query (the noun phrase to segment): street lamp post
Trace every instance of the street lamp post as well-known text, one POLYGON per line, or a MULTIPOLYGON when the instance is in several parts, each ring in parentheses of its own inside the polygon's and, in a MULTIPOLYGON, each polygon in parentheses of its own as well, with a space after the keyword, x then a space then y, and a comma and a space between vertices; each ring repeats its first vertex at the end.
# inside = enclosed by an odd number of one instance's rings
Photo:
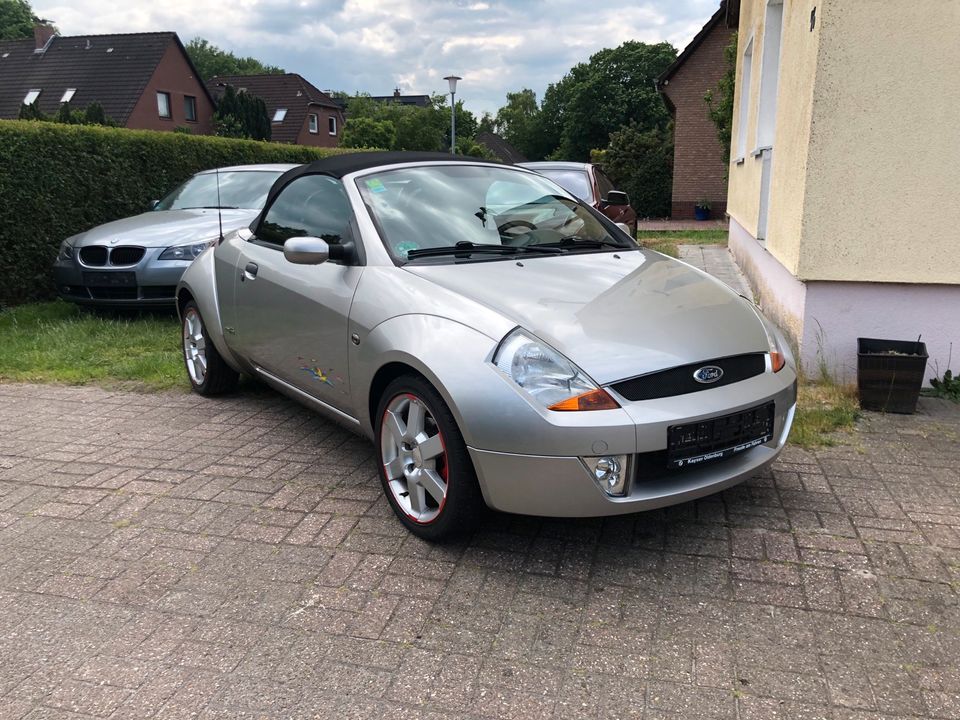
POLYGON ((455 109, 455 97, 457 82, 463 78, 453 75, 452 75, 443 78, 448 81, 451 98, 451 139, 450 150, 451 154, 455 154, 456 132, 455 109))

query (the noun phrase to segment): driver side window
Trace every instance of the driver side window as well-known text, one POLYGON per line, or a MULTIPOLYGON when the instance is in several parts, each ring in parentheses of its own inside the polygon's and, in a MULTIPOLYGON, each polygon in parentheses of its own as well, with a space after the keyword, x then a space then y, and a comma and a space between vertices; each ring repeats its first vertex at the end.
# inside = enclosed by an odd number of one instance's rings
POLYGON ((280 247, 291 237, 310 236, 320 238, 331 244, 340 244, 348 240, 350 235, 349 227, 351 211, 345 190, 340 180, 324 175, 307 175, 294 180, 283 189, 270 207, 256 231, 257 239, 280 247))

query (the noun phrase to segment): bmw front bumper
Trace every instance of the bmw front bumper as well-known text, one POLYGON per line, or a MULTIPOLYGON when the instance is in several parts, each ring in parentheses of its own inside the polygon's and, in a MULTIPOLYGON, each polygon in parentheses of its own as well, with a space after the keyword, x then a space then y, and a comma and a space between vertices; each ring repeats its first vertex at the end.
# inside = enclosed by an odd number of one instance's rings
POLYGON ((627 426, 603 428, 602 436, 617 439, 612 442, 597 444, 597 429, 590 421, 591 412, 577 413, 583 423, 582 432, 592 440, 594 448, 604 448, 595 455, 625 455, 629 456, 628 483, 623 496, 610 496, 597 483, 580 456, 549 455, 503 452, 469 448, 485 500, 491 508, 510 513, 560 517, 583 517, 617 515, 669 506, 715 493, 752 477, 770 465, 784 448, 796 407, 796 374, 788 367, 778 373, 769 372, 742 382, 690 394, 637 402, 621 401, 627 426), (689 467, 668 469, 666 458, 669 427, 693 423, 744 411, 772 402, 774 406, 773 430, 769 441, 725 458, 689 467), (629 428, 632 441, 622 439, 629 428))
POLYGON ((78 258, 78 248, 74 248, 73 258, 58 258, 53 267, 53 275, 58 293, 63 299, 83 305, 103 307, 139 307, 174 306, 176 286, 180 278, 191 262, 186 260, 156 260, 166 248, 146 248, 143 257, 136 264, 121 266, 90 266, 82 264, 78 258))

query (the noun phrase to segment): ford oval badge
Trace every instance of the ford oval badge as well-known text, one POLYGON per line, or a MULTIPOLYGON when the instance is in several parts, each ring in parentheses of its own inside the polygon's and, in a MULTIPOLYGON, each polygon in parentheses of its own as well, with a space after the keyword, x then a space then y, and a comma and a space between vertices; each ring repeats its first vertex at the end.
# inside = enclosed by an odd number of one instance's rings
POLYGON ((698 383, 705 384, 715 383, 721 379, 724 373, 723 369, 717 366, 709 365, 698 368, 693 374, 693 377, 698 383))

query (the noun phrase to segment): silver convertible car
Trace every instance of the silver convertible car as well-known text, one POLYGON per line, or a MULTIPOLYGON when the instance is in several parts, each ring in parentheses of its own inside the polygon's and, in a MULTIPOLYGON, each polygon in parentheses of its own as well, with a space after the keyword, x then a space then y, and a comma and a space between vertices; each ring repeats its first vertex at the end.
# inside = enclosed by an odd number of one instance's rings
POLYGON ((359 153, 320 160, 285 173, 275 184, 258 219, 203 253, 186 271, 177 289, 186 369, 195 391, 208 395, 231 389, 244 371, 373 440, 386 497, 403 525, 422 538, 439 539, 474 526, 486 506, 507 512, 551 516, 603 516, 656 508, 711 494, 739 482, 771 464, 785 444, 794 414, 797 375, 788 344, 752 303, 717 280, 681 262, 640 247, 611 221, 544 177, 524 169, 444 155, 401 153, 359 153))
POLYGON ((280 174, 297 166, 290 163, 228 167, 197 173, 154 205, 152 211, 101 225, 69 238, 62 243, 53 268, 54 278, 60 297, 79 304, 102 307, 174 306, 176 286, 183 272, 198 254, 219 237, 221 224, 224 232, 247 226, 262 208, 271 187, 280 174))

